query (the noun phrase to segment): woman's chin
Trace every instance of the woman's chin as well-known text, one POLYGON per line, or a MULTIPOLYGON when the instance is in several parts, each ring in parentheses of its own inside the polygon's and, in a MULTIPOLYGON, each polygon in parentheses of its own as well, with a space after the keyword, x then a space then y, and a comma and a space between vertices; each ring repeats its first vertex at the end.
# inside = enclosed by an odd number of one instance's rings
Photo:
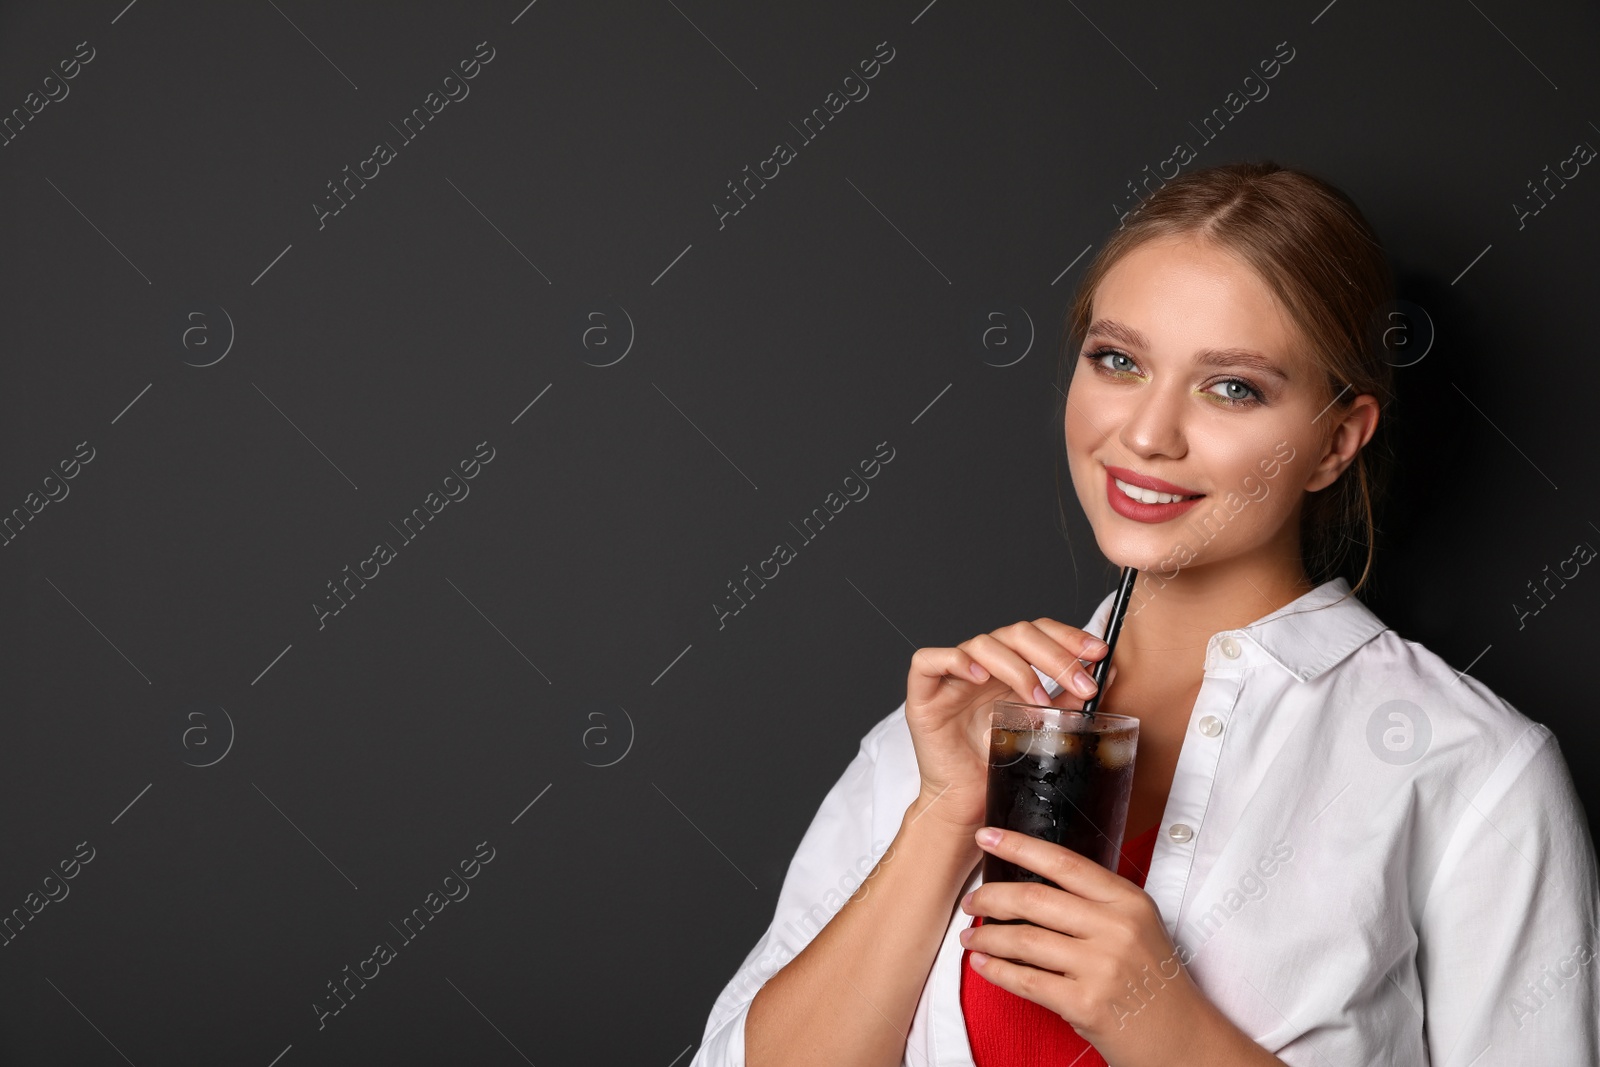
POLYGON ((1097 536, 1097 544, 1102 555, 1120 570, 1131 567, 1142 572, 1148 572, 1161 568, 1170 570, 1175 546, 1165 543, 1155 543, 1136 536, 1128 536, 1124 531, 1118 531, 1112 536, 1097 536))
POLYGON ((1131 566, 1140 571, 1171 570, 1175 560, 1193 556, 1193 552, 1182 549, 1182 539, 1172 523, 1150 524, 1137 522, 1114 513, 1096 513, 1080 499, 1100 552, 1110 562, 1121 569, 1131 566))

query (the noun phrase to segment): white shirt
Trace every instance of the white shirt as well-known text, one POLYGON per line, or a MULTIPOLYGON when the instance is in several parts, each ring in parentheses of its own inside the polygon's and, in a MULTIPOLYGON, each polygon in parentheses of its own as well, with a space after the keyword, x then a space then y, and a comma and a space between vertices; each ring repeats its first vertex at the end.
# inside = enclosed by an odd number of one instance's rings
MULTIPOLYGON (((1212 635, 1145 884, 1196 984, 1246 1034, 1288 1064, 1321 1067, 1371 1065, 1594 1067, 1600 1063, 1600 885, 1586 819, 1556 738, 1483 685, 1390 629, 1338 577, 1248 626, 1212 635)), ((760 984, 803 948, 862 881, 894 838, 920 783, 903 704, 871 729, 806 830, 780 891, 773 920, 716 1001, 691 1067, 738 1067, 744 1063, 744 1023, 760 984)), ((922 1067, 973 1065, 960 1003, 961 932, 972 920, 955 903, 981 880, 981 862, 952 902, 952 915, 910 1026, 904 1064, 922 1067)), ((1107 595, 1085 630, 1102 636, 1113 596, 1107 595)), ((1060 687, 1034 668, 1052 696, 1060 687)))

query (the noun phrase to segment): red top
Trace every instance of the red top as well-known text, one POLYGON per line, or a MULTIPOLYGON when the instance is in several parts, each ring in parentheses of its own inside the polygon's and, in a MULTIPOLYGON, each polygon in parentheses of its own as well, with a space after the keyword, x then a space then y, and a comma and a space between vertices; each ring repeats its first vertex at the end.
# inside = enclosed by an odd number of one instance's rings
MULTIPOLYGON (((1023 1067, 1070 1064, 1076 1067, 1106 1067, 1106 1062, 1073 1027, 1053 1011, 990 982, 971 969, 968 950, 963 950, 961 961, 960 1000, 972 1052, 977 1067, 1023 1067)), ((1156 839, 1158 824, 1122 846, 1118 874, 1143 887, 1156 839)), ((982 925, 982 916, 975 916, 972 926, 982 925)))

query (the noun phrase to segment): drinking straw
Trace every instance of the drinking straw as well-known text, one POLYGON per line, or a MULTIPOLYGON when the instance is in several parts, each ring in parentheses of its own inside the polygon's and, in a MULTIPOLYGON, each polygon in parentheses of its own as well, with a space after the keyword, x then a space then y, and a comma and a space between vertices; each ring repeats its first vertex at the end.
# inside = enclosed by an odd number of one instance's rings
POLYGON ((1081 710, 1086 715, 1092 715, 1103 693, 1106 678, 1138 571, 1130 566, 1123 569, 1118 589, 1114 598, 1107 626, 1106 634, 1103 639, 1108 646, 1108 652, 1093 666, 1092 677, 1096 684, 1096 693, 1086 700, 1081 710))

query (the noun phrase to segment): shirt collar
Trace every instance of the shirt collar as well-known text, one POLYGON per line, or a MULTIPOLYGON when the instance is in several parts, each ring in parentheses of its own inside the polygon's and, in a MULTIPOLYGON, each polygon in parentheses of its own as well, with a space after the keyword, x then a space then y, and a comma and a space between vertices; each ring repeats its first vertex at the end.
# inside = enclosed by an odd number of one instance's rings
MULTIPOLYGON (((1225 657, 1217 651, 1230 638, 1236 647, 1250 643, 1300 681, 1312 681, 1388 627, 1374 612, 1354 596, 1346 596, 1351 587, 1343 576, 1329 580, 1267 615, 1243 627, 1217 633, 1208 641, 1206 666, 1249 666, 1253 654, 1242 659, 1225 657)), ((1103 599, 1085 630, 1103 637, 1115 590, 1103 599)))

